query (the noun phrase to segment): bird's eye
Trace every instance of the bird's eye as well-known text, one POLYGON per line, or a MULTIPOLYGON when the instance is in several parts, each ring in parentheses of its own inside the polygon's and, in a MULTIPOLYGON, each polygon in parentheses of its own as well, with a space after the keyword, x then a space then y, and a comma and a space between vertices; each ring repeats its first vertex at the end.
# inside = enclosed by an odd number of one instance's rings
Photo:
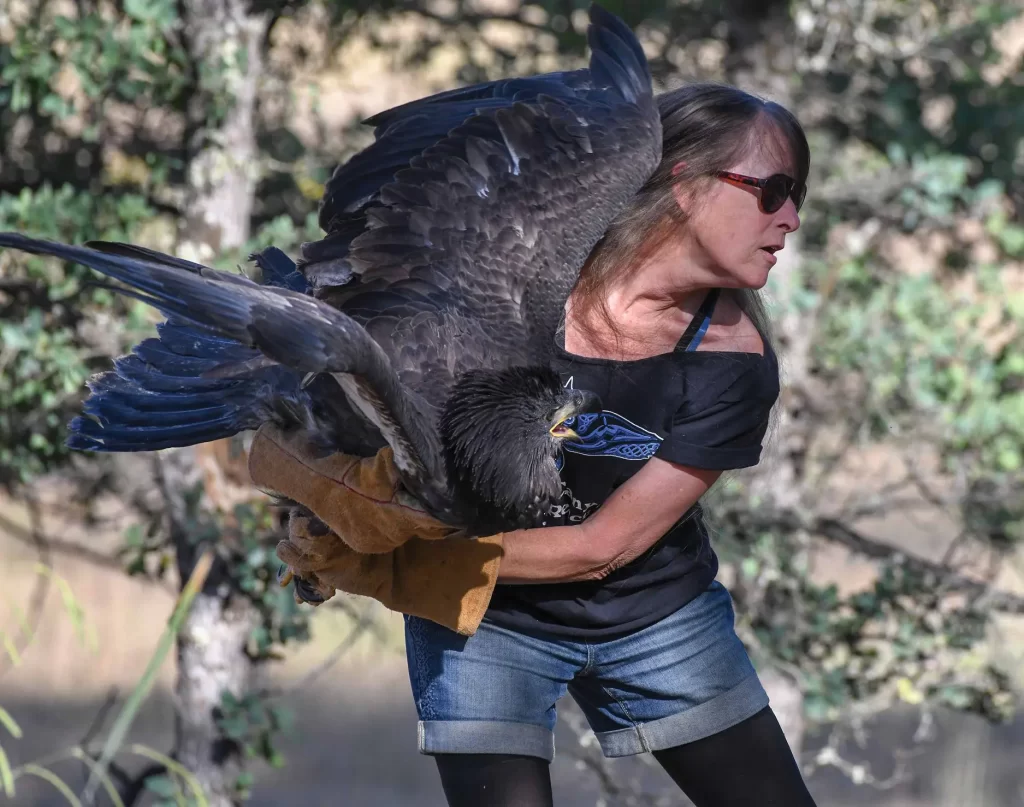
POLYGON ((577 419, 575 415, 573 415, 563 421, 561 424, 568 428, 574 428, 576 423, 576 419, 577 419))

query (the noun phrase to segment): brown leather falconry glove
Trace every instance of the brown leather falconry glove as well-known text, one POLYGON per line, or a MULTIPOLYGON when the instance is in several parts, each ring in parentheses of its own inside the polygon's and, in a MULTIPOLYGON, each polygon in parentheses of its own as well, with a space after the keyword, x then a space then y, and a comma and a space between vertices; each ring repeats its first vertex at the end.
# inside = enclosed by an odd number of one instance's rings
POLYGON ((429 515, 413 497, 401 489, 390 447, 385 447, 375 457, 363 458, 340 454, 317 458, 300 434, 283 432, 269 423, 257 431, 249 453, 249 474, 256 487, 288 497, 309 509, 315 516, 292 514, 288 539, 278 544, 277 555, 291 572, 306 584, 300 588, 316 592, 309 601, 329 599, 337 590, 372 597, 393 610, 426 618, 469 636, 479 626, 496 583, 502 551, 502 535, 471 539, 429 515))

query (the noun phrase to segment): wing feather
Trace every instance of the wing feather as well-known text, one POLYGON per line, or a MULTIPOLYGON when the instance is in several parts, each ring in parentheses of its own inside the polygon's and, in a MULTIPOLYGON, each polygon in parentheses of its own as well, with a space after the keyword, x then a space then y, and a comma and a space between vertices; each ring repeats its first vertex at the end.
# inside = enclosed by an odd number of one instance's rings
MULTIPOLYGON (((307 294, 286 288, 259 285, 246 277, 195 265, 187 266, 174 257, 116 245, 100 250, 31 238, 17 233, 0 233, 0 245, 80 263, 126 284, 131 288, 118 290, 154 306, 177 324, 186 323, 236 343, 225 347, 236 359, 243 348, 257 348, 263 355, 296 373, 347 377, 361 393, 354 406, 368 402, 381 408, 372 421, 379 428, 388 424, 386 436, 394 438, 395 461, 429 506, 434 505, 440 514, 448 503, 441 455, 431 413, 439 401, 424 401, 416 390, 405 388, 381 347, 354 318, 307 294)), ((191 384, 195 376, 216 368, 223 357, 177 357, 155 339, 139 348, 138 362, 161 360, 165 377, 179 376, 191 384)), ((123 422, 106 427, 102 432, 114 442, 135 439, 131 423, 123 422)), ((166 439, 179 439, 178 431, 193 435, 186 427, 167 426, 166 439)), ((228 416, 210 424, 210 433, 221 433, 228 416)), ((152 365, 142 364, 142 373, 149 373, 152 365)), ((213 381, 210 386, 225 386, 223 381, 213 381)))
POLYGON ((441 373, 449 385, 459 373, 476 367, 547 362, 566 298, 592 248, 656 167, 661 157, 661 127, 645 56, 632 31, 618 18, 592 5, 589 38, 592 54, 589 69, 487 83, 431 96, 378 114, 367 121, 376 126, 377 142, 337 170, 326 189, 321 223, 363 221, 361 233, 353 223, 345 236, 317 254, 307 244, 303 250, 307 277, 318 276, 317 260, 342 262, 350 282, 317 293, 368 326, 375 316, 400 319, 436 310, 434 338, 447 342, 473 331, 483 343, 454 357, 434 358, 429 350, 408 352, 392 330, 374 330, 404 381, 418 389, 432 373, 441 373), (360 184, 372 174, 378 186, 360 184))
MULTIPOLYGON (((326 237, 303 247, 298 277, 275 251, 260 254, 260 266, 276 281, 274 288, 132 245, 99 245, 90 250, 0 233, 0 244, 80 262, 131 286, 120 290, 199 330, 232 340, 300 373, 313 373, 315 385, 332 375, 392 443, 404 475, 415 474, 420 498, 444 504, 447 492, 434 419, 458 376, 470 369, 548 363, 553 337, 568 293, 593 246, 654 170, 661 156, 661 126, 642 49, 627 26, 616 17, 592 5, 589 38, 592 59, 587 70, 500 81, 452 91, 386 111, 368 120, 377 127, 376 142, 337 170, 327 186, 319 217, 326 237)), ((169 367, 159 383, 172 386, 175 371, 193 372, 196 366, 164 356, 169 367)))

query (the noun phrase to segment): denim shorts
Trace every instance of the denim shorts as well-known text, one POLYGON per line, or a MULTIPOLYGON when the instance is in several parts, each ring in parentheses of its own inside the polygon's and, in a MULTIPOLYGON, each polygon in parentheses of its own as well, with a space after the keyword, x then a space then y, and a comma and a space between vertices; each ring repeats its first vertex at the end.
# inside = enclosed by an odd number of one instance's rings
POLYGON ((605 641, 576 641, 525 634, 485 622, 469 638, 422 618, 406 616, 406 648, 412 690, 419 717, 418 742, 420 753, 501 753, 553 759, 556 702, 568 691, 580 706, 607 757, 620 757, 668 748, 710 736, 754 715, 768 705, 768 697, 734 628, 734 610, 729 592, 717 581, 695 599, 657 623, 627 636, 605 641))

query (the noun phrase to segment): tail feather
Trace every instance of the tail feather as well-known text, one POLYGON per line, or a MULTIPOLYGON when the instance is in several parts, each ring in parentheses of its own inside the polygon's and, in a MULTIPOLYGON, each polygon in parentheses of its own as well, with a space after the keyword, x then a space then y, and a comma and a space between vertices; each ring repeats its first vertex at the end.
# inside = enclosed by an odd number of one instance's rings
POLYGON ((243 431, 255 429, 265 422, 273 420, 292 426, 310 406, 309 396, 301 388, 301 376, 279 365, 249 375, 230 379, 207 379, 198 376, 206 368, 219 365, 216 360, 153 351, 148 364, 137 353, 116 360, 114 369, 93 377, 88 383, 91 392, 81 408, 84 414, 70 422, 68 446, 77 449, 99 451, 147 451, 161 448, 185 446, 226 438, 243 431))
POLYGON ((156 326, 159 342, 169 350, 180 355, 200 355, 212 358, 219 358, 226 361, 245 360, 258 352, 230 338, 220 336, 204 330, 200 330, 188 323, 173 317, 156 326))
MULTIPOLYGON (((264 355, 254 348, 194 325, 180 314, 165 308, 168 318, 156 326, 157 334, 136 344, 130 353, 114 360, 112 369, 88 379, 89 394, 83 403, 82 414, 69 423, 68 447, 75 450, 107 452, 147 451, 201 444, 256 428, 271 419, 288 426, 303 418, 311 406, 308 394, 301 388, 302 376, 286 367, 257 362, 264 355), (225 378, 204 375, 219 368, 244 366, 250 361, 254 369, 225 378)), ((304 292, 309 285, 289 257, 274 247, 250 256, 262 270, 262 283, 304 292)), ((201 275, 208 270, 199 265, 134 245, 109 242, 91 242, 89 246, 115 259, 144 260, 201 275)))
POLYGON ((283 251, 276 247, 270 246, 261 251, 253 253, 249 256, 249 260, 255 262, 261 271, 261 284, 271 286, 286 288, 297 292, 308 293, 310 288, 307 280, 297 269, 296 265, 283 251))
POLYGON ((69 436, 66 443, 70 449, 103 452, 126 452, 149 451, 193 445, 225 438, 237 433, 236 420, 231 415, 209 421, 176 426, 160 427, 102 425, 84 415, 73 419, 69 428, 69 436))
POLYGON ((161 414, 160 424, 164 424, 163 416, 172 417, 177 413, 185 411, 194 413, 198 416, 204 413, 211 415, 222 414, 234 409, 241 410, 250 408, 251 384, 243 381, 233 390, 180 391, 170 392, 141 391, 136 387, 125 385, 123 381, 115 377, 112 382, 102 386, 89 384, 93 393, 83 404, 83 411, 98 418, 104 422, 118 422, 121 416, 127 417, 143 416, 152 420, 155 414, 161 414), (213 409, 220 409, 216 414, 213 409))
POLYGON ((174 375, 163 372, 144 362, 135 354, 120 357, 114 361, 114 370, 96 377, 88 383, 93 391, 102 391, 95 387, 100 384, 107 389, 122 382, 130 382, 142 390, 149 392, 184 392, 194 390, 224 390, 231 381, 227 379, 174 375))
POLYGON ((593 2, 589 11, 591 23, 588 30, 588 40, 591 50, 590 70, 596 85, 615 87, 625 99, 634 102, 643 96, 652 94, 650 70, 645 54, 634 33, 624 21, 593 2))
POLYGON ((108 397, 89 401, 82 407, 85 413, 94 417, 103 425, 118 424, 129 426, 153 426, 154 415, 159 415, 160 428, 171 426, 181 426, 199 422, 218 421, 237 412, 240 407, 216 403, 211 406, 188 408, 190 402, 165 400, 160 404, 149 406, 144 402, 140 407, 137 400, 127 400, 129 393, 121 398, 108 397))
POLYGON ((164 374, 190 377, 199 375, 228 361, 233 363, 248 360, 261 354, 245 346, 237 345, 241 350, 229 352, 227 356, 215 346, 211 346, 197 341, 190 354, 184 355, 173 350, 160 339, 147 339, 135 347, 133 352, 145 363, 160 370, 164 374), (204 355, 194 355, 200 349, 204 355))

